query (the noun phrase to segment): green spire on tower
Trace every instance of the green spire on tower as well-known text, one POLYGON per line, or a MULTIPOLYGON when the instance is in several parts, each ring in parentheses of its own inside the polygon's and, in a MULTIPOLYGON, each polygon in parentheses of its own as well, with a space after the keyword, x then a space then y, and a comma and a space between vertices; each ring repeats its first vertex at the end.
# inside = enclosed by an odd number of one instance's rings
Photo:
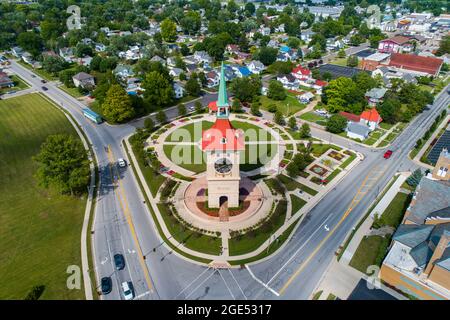
POLYGON ((225 76, 224 71, 224 65, 222 61, 220 76, 220 81, 218 98, 217 102, 217 106, 220 107, 229 107, 228 98, 227 93, 225 76))

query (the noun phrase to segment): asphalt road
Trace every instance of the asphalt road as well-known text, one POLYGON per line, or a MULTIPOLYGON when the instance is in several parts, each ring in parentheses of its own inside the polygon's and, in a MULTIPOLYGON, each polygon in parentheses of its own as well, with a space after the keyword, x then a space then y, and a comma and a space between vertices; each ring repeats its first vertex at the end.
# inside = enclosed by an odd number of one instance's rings
MULTIPOLYGON (((420 114, 389 148, 395 152, 388 161, 382 158, 383 151, 372 152, 367 148, 353 143, 352 148, 364 154, 366 158, 332 191, 309 213, 291 240, 282 251, 267 261, 249 266, 255 276, 272 288, 278 295, 267 289, 254 279, 247 269, 215 270, 188 262, 174 254, 161 242, 131 168, 119 170, 115 163, 118 158, 125 157, 120 144, 122 140, 143 124, 143 118, 125 125, 111 126, 105 123, 96 126, 81 114, 82 103, 56 87, 54 83, 46 83, 47 91, 42 91, 39 77, 31 77, 31 71, 12 61, 11 69, 37 89, 68 111, 81 126, 90 140, 99 161, 101 185, 95 215, 93 240, 94 263, 98 281, 105 276, 112 276, 114 290, 103 299, 121 299, 120 282, 132 281, 136 296, 141 299, 307 299, 324 273, 336 250, 376 196, 398 170, 414 169, 415 165, 407 159, 408 152, 431 124, 438 113, 449 104, 450 99, 445 89, 430 110, 420 114), (360 200, 346 218, 342 218, 363 182, 371 184, 361 189, 360 200), (115 270, 112 256, 117 253, 123 254, 127 262, 124 270, 115 270)), ((329 134, 316 129, 312 129, 314 135, 329 139, 329 134)), ((168 119, 173 119, 177 114, 176 107, 167 110, 168 119)), ((348 141, 334 136, 332 142, 348 146, 348 141)), ((215 94, 206 94, 201 100, 206 103, 215 99, 215 94)))

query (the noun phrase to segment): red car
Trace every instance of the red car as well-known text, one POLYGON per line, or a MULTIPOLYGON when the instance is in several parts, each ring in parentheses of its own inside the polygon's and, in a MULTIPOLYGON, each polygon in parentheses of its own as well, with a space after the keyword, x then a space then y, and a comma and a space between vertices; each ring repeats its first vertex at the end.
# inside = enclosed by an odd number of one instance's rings
POLYGON ((391 156, 393 152, 392 150, 387 150, 384 155, 385 160, 386 159, 389 159, 391 156))

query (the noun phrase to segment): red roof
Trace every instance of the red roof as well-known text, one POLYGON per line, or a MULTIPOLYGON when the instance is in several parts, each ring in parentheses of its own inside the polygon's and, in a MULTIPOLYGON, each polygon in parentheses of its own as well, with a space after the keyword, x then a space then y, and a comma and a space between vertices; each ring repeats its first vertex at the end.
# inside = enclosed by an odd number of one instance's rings
POLYGON ((325 81, 320 80, 316 80, 315 84, 322 87, 326 86, 328 83, 325 81))
POLYGON ((216 150, 229 151, 236 151, 245 150, 244 136, 242 130, 236 130, 232 125, 228 119, 216 119, 216 121, 210 129, 203 131, 202 136, 202 151, 212 151, 216 150))
POLYGON ((310 69, 304 68, 300 65, 296 67, 292 70, 292 73, 301 73, 303 75, 310 75, 311 71, 309 70, 310 69))
POLYGON ((212 111, 217 112, 217 101, 213 101, 208 104, 208 108, 212 111))
POLYGON ((373 109, 365 110, 360 116, 360 118, 366 120, 370 122, 376 122, 378 123, 382 121, 382 119, 381 117, 375 108, 371 108, 373 109))
POLYGON ((380 41, 383 42, 393 42, 400 45, 407 43, 410 41, 410 38, 403 36, 394 36, 394 37, 382 40, 380 41))
POLYGON ((350 113, 342 111, 340 111, 339 114, 340 115, 344 117, 348 120, 354 122, 359 122, 360 120, 360 116, 350 113))
POLYGON ((391 56, 389 66, 422 72, 427 73, 433 75, 437 74, 440 68, 443 63, 443 60, 437 58, 420 56, 408 54, 393 53, 391 56))

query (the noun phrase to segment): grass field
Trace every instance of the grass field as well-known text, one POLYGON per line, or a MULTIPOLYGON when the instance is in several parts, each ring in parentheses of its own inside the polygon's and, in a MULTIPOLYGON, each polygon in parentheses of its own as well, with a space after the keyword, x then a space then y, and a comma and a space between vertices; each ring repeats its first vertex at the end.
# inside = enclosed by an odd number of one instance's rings
POLYGON ((326 121, 326 118, 315 113, 316 112, 311 111, 306 113, 305 113, 300 116, 300 119, 311 122, 316 122, 314 123, 326 121))
POLYGON ((64 85, 62 85, 58 87, 67 93, 72 96, 76 98, 78 98, 84 96, 83 94, 79 92, 78 88, 75 87, 71 88, 68 87, 64 85))
POLYGON ((410 199, 409 195, 401 192, 398 192, 389 205, 385 210, 375 225, 377 226, 375 227, 390 226, 396 229, 402 220, 405 212, 410 203, 410 199))
POLYGON ((269 98, 266 96, 261 96, 261 109, 266 110, 268 110, 268 107, 273 104, 277 106, 278 110, 282 112, 284 116, 289 116, 305 108, 307 106, 304 104, 300 103, 296 96, 290 93, 287 93, 287 95, 285 99, 281 101, 273 100, 269 98))
POLYGON ((69 265, 81 266, 80 247, 80 236, 86 199, 60 195, 50 190, 44 189, 38 186, 34 177, 37 168, 31 157, 38 153, 41 144, 50 134, 65 133, 77 136, 75 131, 62 112, 58 110, 36 93, 0 101, 0 163, 2 170, 0 189, 0 282, 2 286, 0 293, 0 299, 23 299, 34 286, 41 285, 46 286, 41 299, 84 299, 83 290, 67 290, 66 285, 66 270, 69 265))
POLYGON ((306 203, 306 201, 292 194, 290 196, 292 204, 292 210, 291 214, 293 215, 303 207, 306 203))
POLYGON ((356 269, 366 274, 368 267, 372 265, 376 265, 380 266, 385 255, 390 242, 390 238, 379 236, 365 236, 361 241, 358 247, 349 264, 356 269))

